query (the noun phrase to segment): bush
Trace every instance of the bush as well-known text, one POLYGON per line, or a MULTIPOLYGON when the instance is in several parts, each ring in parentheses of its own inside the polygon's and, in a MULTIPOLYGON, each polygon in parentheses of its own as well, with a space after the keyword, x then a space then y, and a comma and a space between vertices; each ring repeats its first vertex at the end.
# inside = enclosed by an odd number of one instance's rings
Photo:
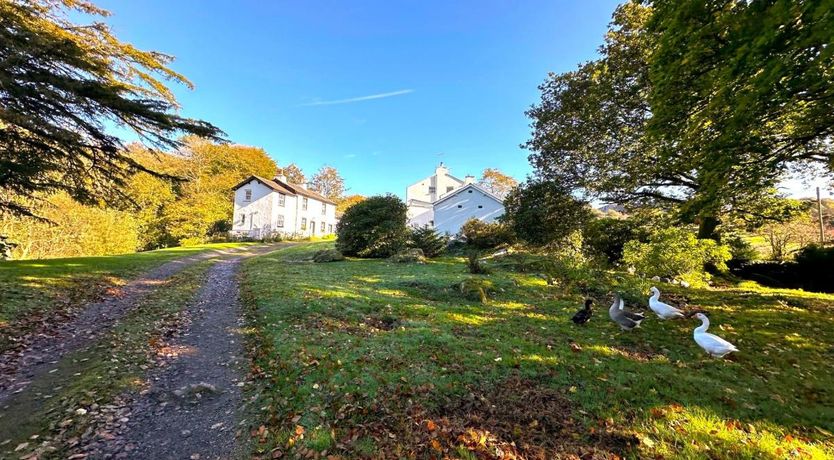
POLYGON ((591 217, 591 211, 585 202, 578 200, 571 194, 571 190, 554 182, 529 181, 512 190, 505 200, 505 212, 504 219, 515 234, 522 240, 534 246, 550 246, 562 243, 583 226, 591 217))
POLYGON ((406 225, 407 217, 407 206, 398 198, 392 195, 371 197, 348 208, 343 215, 337 226, 337 235, 336 248, 345 255, 372 258, 378 258, 389 257, 404 248, 407 242, 408 230, 406 225))
POLYGON ((426 257, 433 258, 442 254, 446 249, 448 242, 448 238, 444 235, 442 235, 432 228, 428 226, 416 228, 411 229, 410 245, 421 250, 426 257))
POLYGON ((644 243, 634 240, 627 242, 623 251, 623 262, 632 267, 639 274, 646 277, 652 277, 656 276, 683 279, 691 283, 706 281, 710 276, 704 271, 705 265, 711 265, 721 271, 727 270, 726 263, 731 257, 729 246, 720 245, 712 239, 697 239, 694 233, 684 228, 672 227, 658 231, 651 236, 648 243, 644 243))
POLYGON ((737 266, 759 259, 759 255, 756 249, 746 240, 741 235, 735 234, 730 234, 722 237, 722 242, 730 248, 731 257, 730 262, 733 266, 737 266))
POLYGON ((411 248, 402 251, 390 257, 390 261, 398 263, 425 263, 426 259, 422 250, 418 248, 411 248))
POLYGON ((635 240, 646 242, 648 238, 648 231, 635 219, 622 219, 607 217, 592 220, 585 225, 582 232, 583 240, 583 250, 590 258, 614 264, 620 262, 623 256, 623 248, 628 241, 635 240))
POLYGON ((313 257, 313 261, 319 263, 334 262, 346 260, 345 259, 344 255, 336 249, 324 249, 316 252, 313 257))
POLYGON ((480 252, 476 250, 470 250, 467 255, 467 267, 470 273, 475 274, 487 274, 491 271, 481 263, 480 258, 480 252))
POLYGON ((819 291, 826 291, 830 292, 834 287, 834 247, 827 247, 815 244, 812 244, 805 247, 798 252, 795 258, 797 269, 800 279, 804 280, 806 290, 819 291))
POLYGON ((510 244, 514 241, 514 235, 507 225, 498 222, 488 223, 474 218, 467 221, 461 228, 460 234, 465 238, 467 246, 471 249, 483 250, 496 248, 503 245, 510 244))
POLYGON ((460 283, 458 287, 462 296, 468 300, 474 301, 478 301, 484 304, 488 302, 489 295, 495 291, 495 287, 492 281, 478 278, 469 278, 460 283))

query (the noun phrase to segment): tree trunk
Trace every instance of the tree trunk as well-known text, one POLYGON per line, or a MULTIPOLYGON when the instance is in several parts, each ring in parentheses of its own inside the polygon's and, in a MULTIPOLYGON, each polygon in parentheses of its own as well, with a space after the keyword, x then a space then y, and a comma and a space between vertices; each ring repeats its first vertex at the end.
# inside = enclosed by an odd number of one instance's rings
POLYGON ((699 221, 698 239, 709 239, 718 240, 718 235, 716 231, 719 221, 717 217, 713 216, 700 216, 699 221))

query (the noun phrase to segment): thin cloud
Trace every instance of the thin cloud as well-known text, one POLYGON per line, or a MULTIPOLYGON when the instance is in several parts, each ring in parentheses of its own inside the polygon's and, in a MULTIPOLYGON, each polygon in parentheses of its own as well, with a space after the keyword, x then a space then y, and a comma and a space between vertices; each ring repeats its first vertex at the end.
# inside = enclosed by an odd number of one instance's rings
POLYGON ((397 96, 408 94, 414 92, 414 89, 404 89, 395 91, 351 98, 334 100, 330 100, 316 101, 300 105, 303 106, 318 106, 331 105, 346 104, 371 100, 380 99, 397 96))

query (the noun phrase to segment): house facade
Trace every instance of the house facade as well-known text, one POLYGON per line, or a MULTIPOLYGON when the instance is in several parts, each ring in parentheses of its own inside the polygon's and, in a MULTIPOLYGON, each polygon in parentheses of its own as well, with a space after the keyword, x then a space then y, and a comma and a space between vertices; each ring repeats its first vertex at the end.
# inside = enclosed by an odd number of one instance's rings
POLYGON ((463 181, 451 175, 447 167, 442 163, 435 169, 435 174, 410 185, 406 191, 409 225, 416 227, 429 226, 442 233, 457 234, 464 223, 472 217, 488 222, 493 222, 504 213, 503 200, 476 184, 473 176, 466 176, 463 181))
POLYGON ((253 175, 234 187, 234 211, 231 234, 239 236, 245 236, 253 238, 263 238, 279 234, 285 236, 323 236, 335 233, 337 221, 336 214, 336 203, 301 184, 290 184, 283 175, 268 179, 253 175))

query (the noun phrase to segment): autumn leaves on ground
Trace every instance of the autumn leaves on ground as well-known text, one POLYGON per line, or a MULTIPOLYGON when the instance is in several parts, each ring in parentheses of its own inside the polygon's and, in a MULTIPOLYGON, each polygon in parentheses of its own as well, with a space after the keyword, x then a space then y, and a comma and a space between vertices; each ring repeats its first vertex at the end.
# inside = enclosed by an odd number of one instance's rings
MULTIPOLYGON (((253 407, 258 408, 251 431, 253 453, 268 458, 294 457, 475 458, 638 458, 826 458, 834 454, 832 396, 834 317, 829 308, 834 296, 797 291, 764 289, 752 284, 688 290, 663 284, 659 287, 671 298, 711 312, 714 329, 742 349, 729 360, 708 359, 691 338, 696 321, 661 322, 652 317, 636 332, 621 332, 607 317, 608 296, 600 295, 598 309, 588 326, 574 326, 569 320, 583 299, 571 282, 550 286, 512 259, 492 259, 490 275, 468 275, 463 258, 445 257, 420 265, 356 259, 324 264, 310 262, 313 253, 328 243, 296 246, 248 261, 243 268, 244 299, 248 306, 255 387, 253 407), (460 289, 461 283, 472 278, 483 280, 489 294, 485 304, 460 289)), ((608 274, 613 288, 644 299, 633 307, 642 309, 649 284, 623 275, 608 274)))

